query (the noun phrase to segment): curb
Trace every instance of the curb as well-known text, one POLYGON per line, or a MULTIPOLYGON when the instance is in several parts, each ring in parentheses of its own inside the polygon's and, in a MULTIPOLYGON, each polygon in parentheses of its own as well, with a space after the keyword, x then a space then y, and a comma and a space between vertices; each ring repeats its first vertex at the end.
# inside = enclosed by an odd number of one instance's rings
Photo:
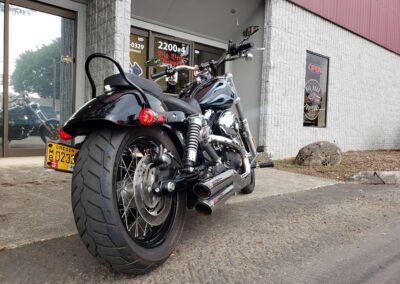
POLYGON ((388 185, 400 184, 400 171, 363 171, 356 174, 350 178, 350 181, 359 182, 357 183, 366 184, 390 184, 388 185))

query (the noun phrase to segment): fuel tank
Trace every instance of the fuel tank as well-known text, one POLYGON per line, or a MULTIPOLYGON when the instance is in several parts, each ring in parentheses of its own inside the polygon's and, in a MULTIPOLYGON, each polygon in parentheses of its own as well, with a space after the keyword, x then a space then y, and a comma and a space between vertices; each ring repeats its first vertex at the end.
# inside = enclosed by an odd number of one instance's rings
POLYGON ((212 78, 198 85, 196 89, 193 91, 192 95, 199 103, 202 109, 226 109, 231 107, 234 102, 235 98, 235 94, 234 90, 227 80, 220 78, 212 78))

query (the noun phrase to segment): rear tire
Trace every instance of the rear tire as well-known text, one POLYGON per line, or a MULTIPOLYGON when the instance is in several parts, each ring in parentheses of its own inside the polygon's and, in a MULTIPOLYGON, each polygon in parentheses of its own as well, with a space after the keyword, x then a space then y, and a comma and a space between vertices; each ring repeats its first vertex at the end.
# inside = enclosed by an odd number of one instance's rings
MULTIPOLYGON (((121 214, 120 202, 116 192, 116 178, 118 170, 116 165, 121 159, 124 148, 137 139, 157 141, 172 153, 176 159, 180 161, 180 156, 171 140, 165 132, 158 128, 122 129, 115 128, 111 129, 103 129, 92 132, 85 141, 77 158, 72 184, 72 201, 73 211, 77 228, 83 242, 91 254, 108 267, 117 272, 133 274, 143 274, 152 270, 165 261, 175 248, 183 231, 186 209, 186 192, 172 193, 172 203, 168 217, 161 226, 169 222, 160 234, 161 239, 153 244, 142 243, 132 236, 133 232, 127 230, 128 224, 124 224, 121 214)), ((154 232, 150 230, 149 234, 153 236, 154 232)), ((146 227, 143 236, 143 239, 146 235, 146 227)))

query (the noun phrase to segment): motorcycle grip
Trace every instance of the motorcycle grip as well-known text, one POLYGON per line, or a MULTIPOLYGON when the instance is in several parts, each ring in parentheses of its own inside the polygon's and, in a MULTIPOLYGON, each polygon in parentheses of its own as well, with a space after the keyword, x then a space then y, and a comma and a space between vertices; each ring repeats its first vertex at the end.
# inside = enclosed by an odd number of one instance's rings
POLYGON ((236 52, 239 53, 246 50, 250 49, 254 47, 254 43, 252 42, 247 42, 243 43, 238 46, 237 45, 236 52))
POLYGON ((156 79, 161 77, 167 75, 167 70, 162 71, 157 73, 152 74, 151 77, 152 79, 156 79))

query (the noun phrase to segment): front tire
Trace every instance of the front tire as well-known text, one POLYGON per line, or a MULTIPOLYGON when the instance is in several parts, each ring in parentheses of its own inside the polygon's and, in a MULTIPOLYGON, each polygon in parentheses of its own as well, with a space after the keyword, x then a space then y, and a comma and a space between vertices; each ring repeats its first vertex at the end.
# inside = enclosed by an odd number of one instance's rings
POLYGON ((146 237, 146 228, 143 230, 144 218, 140 219, 139 210, 133 205, 125 211, 125 204, 121 210, 121 189, 116 187, 121 185, 119 165, 126 160, 125 150, 136 141, 151 141, 153 145, 161 145, 170 151, 180 163, 180 157, 173 143, 166 133, 160 129, 154 128, 138 128, 122 129, 114 128, 95 131, 88 136, 82 147, 77 159, 72 182, 72 199, 73 211, 77 228, 83 242, 91 254, 113 270, 117 272, 136 274, 144 274, 155 268, 166 260, 175 248, 183 231, 186 209, 186 192, 174 192, 171 196, 171 206, 168 216, 162 224, 155 227, 146 237), (139 231, 134 232, 128 229, 134 227, 139 231), (139 223, 143 224, 141 233, 140 232, 139 223))

